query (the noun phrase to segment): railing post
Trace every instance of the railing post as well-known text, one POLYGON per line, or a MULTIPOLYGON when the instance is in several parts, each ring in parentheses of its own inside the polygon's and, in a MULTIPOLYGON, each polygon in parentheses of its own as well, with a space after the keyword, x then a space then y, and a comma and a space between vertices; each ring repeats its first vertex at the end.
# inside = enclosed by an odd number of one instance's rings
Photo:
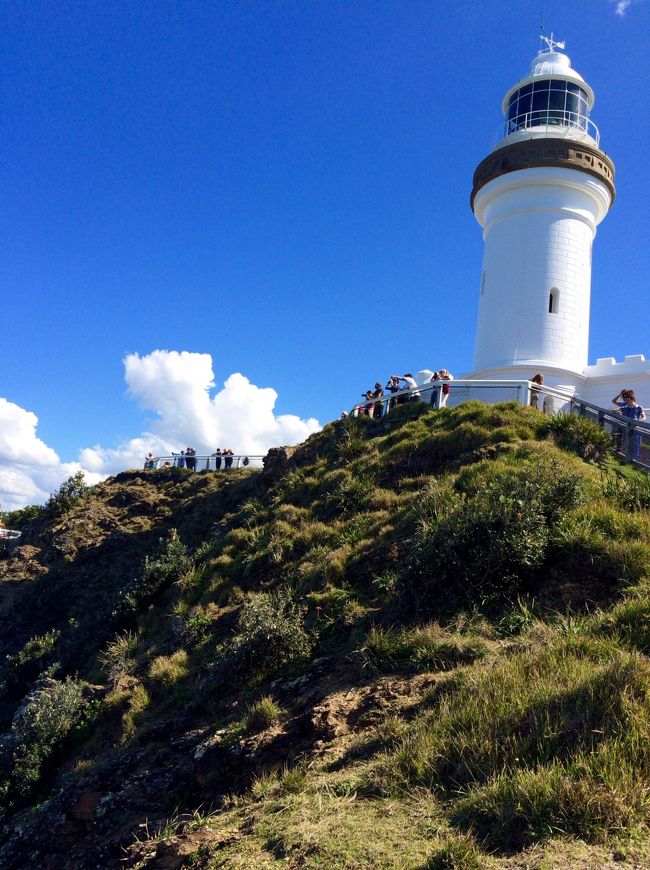
POLYGON ((625 457, 627 462, 632 462, 633 458, 633 453, 634 435, 633 426, 630 422, 626 422, 625 431, 625 436, 626 440, 625 447, 625 457))

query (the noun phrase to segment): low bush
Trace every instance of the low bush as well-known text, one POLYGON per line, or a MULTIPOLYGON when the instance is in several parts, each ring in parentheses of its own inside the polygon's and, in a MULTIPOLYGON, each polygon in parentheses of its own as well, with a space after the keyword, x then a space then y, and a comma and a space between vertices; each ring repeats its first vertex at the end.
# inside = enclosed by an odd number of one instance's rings
POLYGON ((192 560, 187 554, 186 546, 181 542, 175 529, 171 529, 166 539, 160 539, 158 553, 152 557, 146 557, 142 574, 133 580, 118 593, 117 600, 113 610, 113 617, 118 620, 133 614, 162 590, 181 578, 192 566, 192 560))
POLYGON ((83 684, 76 680, 69 678, 62 682, 51 678, 46 678, 29 694, 14 715, 10 731, 0 739, 0 795, 4 800, 5 806, 18 796, 26 796, 40 779, 47 761, 75 727, 81 724, 86 703, 83 684))
POLYGON ((56 493, 52 494, 44 506, 44 514, 49 518, 55 518, 60 517, 67 513, 71 508, 80 503, 90 488, 86 485, 84 473, 80 470, 63 482, 56 493))
POLYGON ((447 602, 454 605, 478 600, 485 602, 504 596, 514 596, 522 579, 541 564, 544 558, 548 539, 548 529, 540 506, 533 501, 506 494, 488 493, 464 502, 452 513, 433 526, 423 525, 415 536, 407 576, 414 591, 425 605, 447 602))
POLYGON ((415 515, 418 520, 405 575, 415 593, 426 603, 446 601, 454 605, 470 602, 488 602, 505 597, 514 599, 523 580, 529 578, 545 559, 550 531, 569 510, 580 504, 584 496, 584 489, 579 475, 552 462, 541 461, 536 466, 525 463, 518 466, 498 465, 496 471, 486 462, 479 463, 476 471, 459 479, 460 496, 454 497, 449 487, 431 488, 416 505, 415 515))
POLYGON ((561 413, 542 420, 537 431, 539 437, 550 437, 562 448, 576 453, 584 459, 596 462, 601 462, 613 452, 613 443, 611 435, 597 423, 579 415, 561 413))
POLYGON ((311 653, 313 642, 303 626, 302 611, 286 592, 279 591, 270 593, 261 593, 251 596, 243 605, 240 612, 236 634, 227 647, 227 657, 235 659, 237 667, 250 679, 259 682, 305 660, 311 653))
POLYGON ((15 681, 22 682, 35 679, 45 668, 53 662, 61 632, 57 629, 52 629, 42 635, 32 637, 16 654, 7 656, 7 663, 11 677, 15 681))

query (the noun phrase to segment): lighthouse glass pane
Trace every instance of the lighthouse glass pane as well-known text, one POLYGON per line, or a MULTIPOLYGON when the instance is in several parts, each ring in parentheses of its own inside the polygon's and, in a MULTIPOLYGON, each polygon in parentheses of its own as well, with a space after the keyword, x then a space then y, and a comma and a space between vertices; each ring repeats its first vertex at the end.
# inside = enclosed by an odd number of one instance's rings
POLYGON ((587 130, 588 124, 587 93, 575 83, 562 80, 543 80, 526 85, 511 95, 508 105, 506 128, 508 133, 533 126, 552 125, 563 125, 587 130))
POLYGON ((532 100, 530 87, 527 94, 523 94, 523 88, 520 94, 518 106, 518 115, 523 115, 531 111, 531 106, 532 100))
POLYGON ((566 108, 567 112, 577 113, 579 110, 579 99, 577 94, 569 92, 566 97, 566 108))

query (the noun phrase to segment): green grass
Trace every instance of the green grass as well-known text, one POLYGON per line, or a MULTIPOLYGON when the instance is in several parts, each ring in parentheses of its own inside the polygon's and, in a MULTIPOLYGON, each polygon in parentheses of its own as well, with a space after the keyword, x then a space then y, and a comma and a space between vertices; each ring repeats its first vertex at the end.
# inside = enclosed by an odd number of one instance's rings
POLYGON ((484 638, 447 631, 435 623, 416 628, 390 628, 372 627, 366 638, 361 650, 365 666, 375 671, 387 671, 403 668, 419 671, 436 671, 450 669, 463 664, 468 664, 482 658, 487 654, 489 647, 484 638))

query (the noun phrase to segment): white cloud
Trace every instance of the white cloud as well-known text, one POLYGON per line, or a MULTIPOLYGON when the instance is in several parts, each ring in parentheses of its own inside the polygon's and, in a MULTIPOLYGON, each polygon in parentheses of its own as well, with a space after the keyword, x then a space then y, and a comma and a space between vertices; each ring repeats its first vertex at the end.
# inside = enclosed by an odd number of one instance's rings
POLYGON ((0 397, 0 505, 7 511, 32 503, 40 503, 47 499, 50 493, 58 488, 61 482, 79 469, 77 462, 62 463, 54 450, 46 445, 36 434, 38 419, 36 415, 0 397))
POLYGON ((635 6, 641 3, 646 1, 644 0, 610 0, 615 6, 615 14, 620 17, 625 17, 626 13, 630 6, 634 5, 635 6))
POLYGON ((113 447, 96 446, 79 449, 78 462, 61 462, 55 451, 48 447, 36 434, 38 421, 36 415, 0 398, 0 505, 6 510, 42 502, 70 475, 82 467, 91 483, 127 468, 141 468, 146 452, 164 455, 191 445, 199 454, 212 452, 218 447, 231 447, 236 453, 263 454, 272 446, 299 443, 321 427, 316 418, 302 419, 295 415, 275 415, 274 410, 278 395, 274 389, 257 387, 240 373, 231 374, 214 396, 215 381, 211 355, 198 353, 156 350, 147 355, 129 354, 124 358, 125 378, 129 394, 143 410, 153 413, 155 418, 146 431, 113 447))

